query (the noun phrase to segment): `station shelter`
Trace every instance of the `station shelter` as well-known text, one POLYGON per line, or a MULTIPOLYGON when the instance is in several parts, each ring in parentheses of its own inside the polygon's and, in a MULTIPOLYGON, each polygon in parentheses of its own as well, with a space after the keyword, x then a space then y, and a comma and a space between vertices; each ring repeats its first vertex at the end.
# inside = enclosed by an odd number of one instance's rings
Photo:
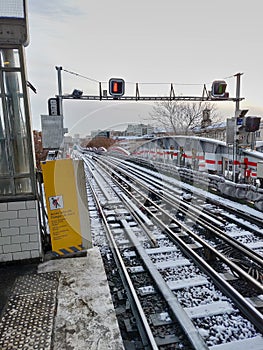
POLYGON ((42 253, 39 224, 37 197, 36 177, 34 160, 30 110, 28 91, 28 82, 26 74, 25 46, 29 45, 26 0, 16 0, 12 1, 0 0, 0 101, 0 262, 5 262, 30 259, 39 259, 42 253))

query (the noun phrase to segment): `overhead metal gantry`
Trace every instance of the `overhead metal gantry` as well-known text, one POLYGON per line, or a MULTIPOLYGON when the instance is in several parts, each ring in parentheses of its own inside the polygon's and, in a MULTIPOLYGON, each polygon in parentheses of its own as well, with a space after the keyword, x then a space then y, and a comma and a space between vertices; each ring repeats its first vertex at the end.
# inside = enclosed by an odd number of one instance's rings
MULTIPOLYGON (((235 74, 237 80, 235 97, 229 97, 229 93, 226 91, 227 83, 223 80, 214 80, 211 87, 211 91, 208 91, 205 84, 203 86, 202 96, 190 96, 176 95, 174 89, 174 84, 170 83, 170 90, 168 95, 164 96, 150 96, 140 95, 139 87, 139 83, 135 83, 135 95, 125 95, 125 81, 120 78, 111 78, 109 81, 108 90, 101 88, 104 83, 84 77, 98 83, 98 95, 84 95, 83 91, 75 89, 71 94, 63 94, 62 87, 62 72, 63 68, 60 66, 56 66, 58 82, 58 94, 48 100, 48 107, 49 115, 41 115, 43 143, 45 139, 50 143, 48 148, 58 148, 57 143, 61 144, 63 143, 64 133, 67 132, 63 125, 63 100, 88 101, 140 101, 144 102, 147 101, 151 102, 160 101, 182 101, 205 102, 235 102, 236 108, 235 116, 239 116, 239 104, 244 98, 240 97, 240 78, 242 73, 235 74), (56 137, 52 136, 52 140, 50 137, 52 131, 56 130, 56 137), (55 145, 54 140, 58 140, 55 145), (51 147, 51 142, 53 146, 51 147)), ((78 75, 77 73, 69 72, 78 75)))
POLYGON ((76 97, 72 95, 58 95, 55 97, 59 97, 63 99, 74 100, 93 100, 100 101, 98 100, 111 101, 197 101, 195 102, 210 101, 214 102, 229 101, 234 102, 243 100, 244 98, 229 97, 225 98, 218 98, 198 96, 176 96, 172 97, 168 96, 130 96, 114 97, 109 95, 105 96, 101 95, 102 96, 90 95, 84 95, 77 97, 76 97))
MULTIPOLYGON (((107 90, 102 89, 102 83, 98 81, 98 95, 83 95, 83 92, 77 89, 73 90, 72 94, 63 94, 62 89, 62 77, 61 75, 63 68, 59 66, 56 66, 58 77, 58 94, 55 99, 51 98, 49 102, 53 103, 54 111, 56 110, 60 112, 56 114, 63 114, 62 112, 63 108, 62 103, 63 100, 73 100, 96 101, 182 101, 205 102, 217 102, 228 101, 236 103, 236 109, 239 109, 239 102, 245 98, 240 97, 240 77, 243 73, 238 73, 235 75, 237 79, 236 97, 229 97, 229 93, 225 92, 226 87, 227 85, 225 81, 221 80, 217 80, 212 83, 211 91, 207 91, 205 83, 203 87, 202 96, 184 96, 175 94, 173 83, 170 84, 170 93, 166 96, 141 96, 139 90, 139 83, 135 83, 135 95, 125 96, 125 82, 123 79, 113 78, 109 80, 109 89, 107 90)), ((52 106, 49 105, 49 110, 52 110, 52 106)))

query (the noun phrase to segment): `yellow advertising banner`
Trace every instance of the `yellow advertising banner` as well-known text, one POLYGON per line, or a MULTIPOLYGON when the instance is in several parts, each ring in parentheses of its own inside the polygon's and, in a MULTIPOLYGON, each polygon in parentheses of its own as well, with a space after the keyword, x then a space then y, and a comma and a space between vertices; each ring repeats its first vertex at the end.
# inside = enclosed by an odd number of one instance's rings
POLYGON ((41 164, 42 168, 46 202, 52 246, 52 251, 62 255, 76 252, 82 250, 82 245, 81 228, 78 207, 78 199, 74 171, 74 167, 72 159, 61 159, 60 160, 48 161, 41 164))

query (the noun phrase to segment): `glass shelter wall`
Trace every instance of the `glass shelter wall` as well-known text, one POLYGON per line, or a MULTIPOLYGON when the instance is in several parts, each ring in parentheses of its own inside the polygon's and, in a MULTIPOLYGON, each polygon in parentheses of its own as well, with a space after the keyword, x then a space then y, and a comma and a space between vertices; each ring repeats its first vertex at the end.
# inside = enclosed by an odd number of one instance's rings
POLYGON ((29 111, 26 87, 26 83, 23 60, 23 48, 20 47, 16 49, 12 48, 0 48, 0 88, 1 92, 0 111, 0 197, 23 195, 34 195, 34 172, 32 150, 32 145, 30 124, 29 111))

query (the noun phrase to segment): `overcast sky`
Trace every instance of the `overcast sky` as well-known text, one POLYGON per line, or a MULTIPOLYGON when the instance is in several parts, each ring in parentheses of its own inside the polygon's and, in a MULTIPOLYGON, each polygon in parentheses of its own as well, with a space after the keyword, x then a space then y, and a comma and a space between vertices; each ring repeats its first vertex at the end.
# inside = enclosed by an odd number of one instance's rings
MULTIPOLYGON (((241 96, 246 99, 241 102, 240 109, 249 109, 249 115, 262 115, 263 111, 261 82, 263 77, 262 38, 263 28, 261 0, 244 1, 236 0, 223 0, 216 2, 209 0, 165 0, 161 1, 153 0, 99 0, 55 0, 51 1, 35 0, 28 0, 30 43, 26 50, 28 80, 37 88, 37 94, 30 93, 33 128, 40 130, 40 114, 47 114, 47 100, 58 93, 56 65, 62 67, 63 94, 70 93, 76 88, 82 90, 84 94, 98 95, 98 81, 105 82, 105 89, 110 78, 117 76, 126 80, 127 93, 135 95, 135 82, 139 82, 140 95, 169 95, 170 83, 174 83, 175 93, 189 96, 201 96, 204 84, 210 90, 212 81, 218 79, 226 80, 231 98, 236 96, 236 73, 243 73, 241 80, 241 96), (71 74, 65 71, 76 73, 84 77, 71 74)), ((64 105, 65 125, 71 134, 78 133, 85 135, 92 130, 109 128, 120 129, 127 124, 147 119, 152 108, 151 103, 133 102, 113 102, 71 101, 65 100, 64 105)), ((232 102, 217 103, 218 112, 225 117, 232 117, 236 105, 232 102)))

